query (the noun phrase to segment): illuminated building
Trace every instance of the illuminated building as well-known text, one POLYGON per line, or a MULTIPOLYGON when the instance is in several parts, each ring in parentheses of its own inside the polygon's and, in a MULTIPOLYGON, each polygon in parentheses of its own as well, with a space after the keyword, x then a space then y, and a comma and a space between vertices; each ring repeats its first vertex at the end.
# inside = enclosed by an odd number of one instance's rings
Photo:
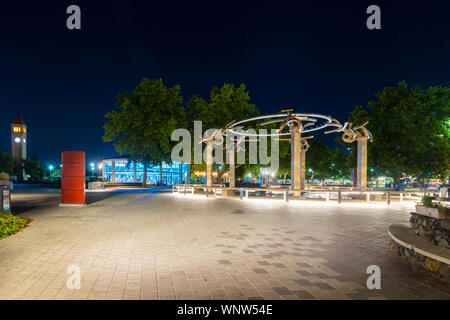
MULTIPOLYGON (((127 183, 142 183, 144 174, 144 166, 140 163, 131 163, 128 156, 119 156, 119 157, 103 159, 100 166, 102 172, 102 176, 106 182, 127 183)), ((169 164, 163 163, 162 168, 162 174, 161 174, 159 165, 155 166, 149 165, 147 168, 147 184, 160 184, 169 185, 183 183, 189 183, 190 171, 189 164, 183 163, 181 166, 180 163, 175 163, 169 164), (162 181, 160 181, 160 175, 162 175, 162 181)))
POLYGON ((11 125, 11 151, 13 159, 19 162, 21 162, 26 159, 27 155, 27 127, 22 118, 19 116, 14 119, 11 125))

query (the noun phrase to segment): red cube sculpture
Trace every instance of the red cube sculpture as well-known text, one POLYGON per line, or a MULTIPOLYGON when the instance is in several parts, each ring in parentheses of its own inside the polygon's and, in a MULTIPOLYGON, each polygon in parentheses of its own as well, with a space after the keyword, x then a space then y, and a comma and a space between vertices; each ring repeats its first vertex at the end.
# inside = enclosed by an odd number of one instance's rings
POLYGON ((61 204, 85 205, 85 151, 63 151, 61 156, 62 160, 61 192, 61 204))

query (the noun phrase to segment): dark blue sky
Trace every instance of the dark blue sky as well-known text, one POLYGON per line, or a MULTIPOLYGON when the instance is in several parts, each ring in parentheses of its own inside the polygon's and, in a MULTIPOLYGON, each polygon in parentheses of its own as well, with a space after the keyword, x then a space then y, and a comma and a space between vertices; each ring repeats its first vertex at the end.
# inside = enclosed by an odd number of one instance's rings
POLYGON ((37 155, 44 164, 59 161, 61 150, 85 150, 89 161, 116 154, 112 144, 102 142, 104 115, 114 107, 115 97, 119 92, 133 89, 143 77, 163 79, 167 85, 180 84, 185 101, 193 94, 207 95, 211 88, 225 83, 246 83, 253 102, 264 113, 274 113, 286 107, 293 107, 296 111, 329 114, 344 122, 353 108, 374 98, 375 93, 402 80, 427 87, 450 81, 450 6, 447 1, 315 1, 282 2, 278 1, 210 1, 206 2, 184 1, 180 3, 160 1, 37 1, 25 4, 2 3, 0 10, 0 151, 10 151, 10 122, 20 114, 28 126, 28 153, 37 155), (82 30, 74 31, 66 29, 66 7, 71 4, 80 5, 82 13, 82 30), (382 30, 369 31, 366 27, 366 7, 372 4, 380 5, 382 14, 382 30))

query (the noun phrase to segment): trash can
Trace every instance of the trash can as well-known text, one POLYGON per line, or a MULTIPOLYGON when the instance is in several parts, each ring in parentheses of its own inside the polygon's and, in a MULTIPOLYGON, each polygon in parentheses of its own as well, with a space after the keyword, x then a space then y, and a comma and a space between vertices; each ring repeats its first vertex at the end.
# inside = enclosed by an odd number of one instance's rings
POLYGON ((11 197, 10 186, 8 185, 0 185, 1 196, 0 211, 5 211, 10 210, 11 197))

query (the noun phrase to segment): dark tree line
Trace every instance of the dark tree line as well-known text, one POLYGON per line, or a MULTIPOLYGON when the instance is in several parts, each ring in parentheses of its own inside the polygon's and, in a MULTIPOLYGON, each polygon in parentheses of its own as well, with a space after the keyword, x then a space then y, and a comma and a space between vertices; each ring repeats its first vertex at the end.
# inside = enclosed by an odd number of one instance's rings
POLYGON ((27 176, 27 181, 32 182, 37 182, 41 181, 45 174, 45 170, 44 169, 39 162, 36 156, 34 155, 30 158, 24 160, 22 165, 13 159, 10 153, 4 152, 0 152, 0 173, 3 172, 8 174, 8 175, 16 177, 16 181, 20 181, 20 182, 24 180, 23 173, 24 171, 27 176))

